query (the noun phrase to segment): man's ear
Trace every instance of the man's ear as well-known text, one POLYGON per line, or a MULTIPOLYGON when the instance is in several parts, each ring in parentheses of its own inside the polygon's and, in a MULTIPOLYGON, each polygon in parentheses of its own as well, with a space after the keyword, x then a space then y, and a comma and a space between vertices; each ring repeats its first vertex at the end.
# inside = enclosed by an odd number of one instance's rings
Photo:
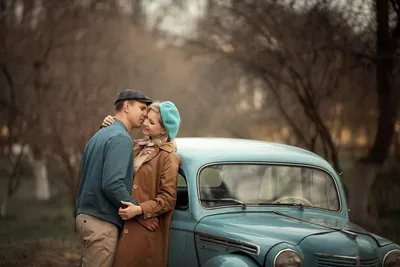
POLYGON ((124 101, 123 108, 125 113, 126 111, 126 114, 129 110, 129 101, 124 101))

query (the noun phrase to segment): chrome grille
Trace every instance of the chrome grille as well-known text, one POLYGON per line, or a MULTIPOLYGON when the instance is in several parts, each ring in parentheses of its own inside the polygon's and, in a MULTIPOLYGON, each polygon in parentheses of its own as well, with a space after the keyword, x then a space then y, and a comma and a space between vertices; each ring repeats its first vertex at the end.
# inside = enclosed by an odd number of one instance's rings
POLYGON ((317 265, 319 267, 376 267, 378 263, 378 258, 362 259, 357 260, 357 257, 335 255, 323 254, 315 253, 317 265))
POLYGON ((214 244, 222 246, 229 247, 243 251, 251 254, 258 255, 259 255, 260 251, 260 249, 257 245, 237 240, 216 236, 200 233, 202 234, 198 234, 200 241, 205 243, 214 244))
POLYGON ((377 258, 365 259, 361 259, 361 267, 376 267, 378 264, 378 258, 376 257, 377 258))

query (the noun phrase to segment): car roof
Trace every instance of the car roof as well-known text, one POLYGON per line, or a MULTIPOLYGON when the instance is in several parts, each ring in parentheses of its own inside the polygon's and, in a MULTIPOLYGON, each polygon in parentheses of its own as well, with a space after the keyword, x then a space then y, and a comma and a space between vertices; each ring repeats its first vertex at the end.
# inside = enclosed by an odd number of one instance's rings
POLYGON ((310 165, 328 169, 333 172, 333 170, 329 163, 321 157, 310 151, 293 146, 271 142, 256 140, 233 138, 199 137, 187 137, 183 138, 176 138, 178 153, 182 159, 183 163, 190 161, 191 164, 198 163, 195 165, 203 165, 208 163, 230 161, 234 162, 239 161, 246 161, 299 164, 310 165))

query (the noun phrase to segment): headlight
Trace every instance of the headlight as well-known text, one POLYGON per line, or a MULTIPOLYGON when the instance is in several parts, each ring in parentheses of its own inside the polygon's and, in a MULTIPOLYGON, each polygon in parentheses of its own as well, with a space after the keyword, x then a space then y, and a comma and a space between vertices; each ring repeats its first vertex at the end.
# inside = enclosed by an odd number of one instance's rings
POLYGON ((284 249, 279 252, 275 257, 274 262, 274 267, 299 267, 301 266, 301 262, 302 260, 299 254, 295 251, 291 249, 284 249))
POLYGON ((385 256, 383 260, 383 267, 400 267, 400 250, 393 250, 389 252, 385 255, 385 256))

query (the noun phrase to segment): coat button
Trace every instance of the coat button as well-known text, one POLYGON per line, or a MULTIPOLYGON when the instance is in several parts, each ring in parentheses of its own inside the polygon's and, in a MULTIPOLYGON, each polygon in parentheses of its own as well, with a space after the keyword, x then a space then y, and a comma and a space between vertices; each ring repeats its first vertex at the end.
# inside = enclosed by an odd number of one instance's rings
POLYGON ((147 216, 149 219, 151 217, 151 213, 148 213, 147 216))
POLYGON ((133 186, 134 189, 137 189, 137 185, 135 183, 133 186))
POLYGON ((128 229, 124 229, 124 233, 127 234, 128 233, 128 229))

